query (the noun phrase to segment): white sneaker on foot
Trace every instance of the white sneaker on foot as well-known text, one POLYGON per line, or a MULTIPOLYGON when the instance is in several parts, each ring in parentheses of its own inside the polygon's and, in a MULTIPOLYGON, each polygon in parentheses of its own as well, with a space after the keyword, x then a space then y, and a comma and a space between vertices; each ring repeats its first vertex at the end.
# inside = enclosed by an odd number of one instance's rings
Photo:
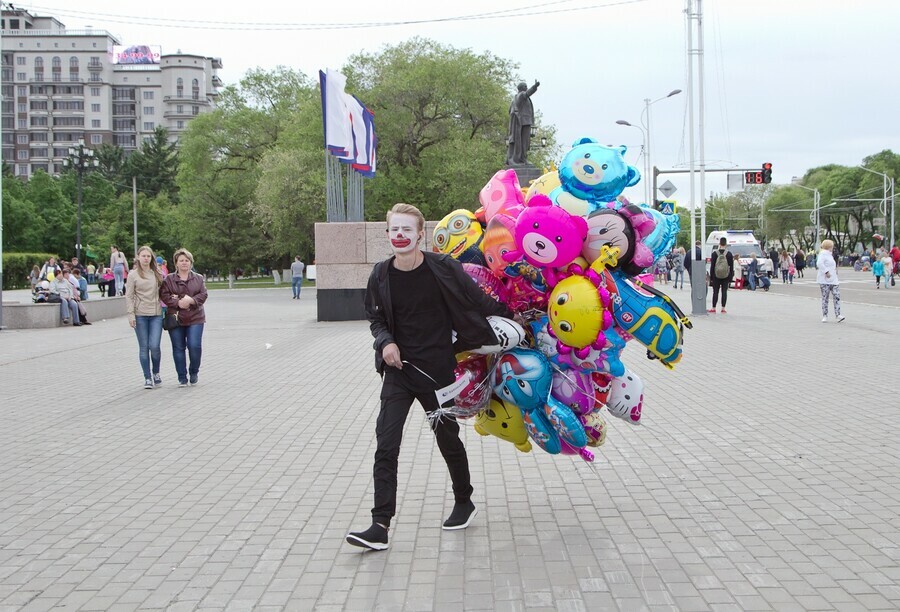
POLYGON ((822 322, 825 323, 827 323, 827 316, 823 316, 822 318, 822 322))
POLYGON ((838 316, 837 321, 839 323, 844 321, 845 319, 845 317, 843 316, 838 316))

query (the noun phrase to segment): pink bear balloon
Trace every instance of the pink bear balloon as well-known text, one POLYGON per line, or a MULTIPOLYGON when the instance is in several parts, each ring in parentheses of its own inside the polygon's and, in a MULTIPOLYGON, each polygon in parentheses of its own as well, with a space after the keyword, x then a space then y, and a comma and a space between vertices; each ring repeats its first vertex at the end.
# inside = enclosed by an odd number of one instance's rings
POLYGON ((516 250, 505 254, 504 259, 509 262, 523 258, 529 263, 542 269, 545 278, 551 286, 555 285, 556 277, 552 269, 566 266, 580 256, 587 233, 587 224, 584 218, 572 215, 563 209, 552 205, 552 201, 544 194, 538 194, 530 199, 525 209, 517 217, 515 229, 516 250))

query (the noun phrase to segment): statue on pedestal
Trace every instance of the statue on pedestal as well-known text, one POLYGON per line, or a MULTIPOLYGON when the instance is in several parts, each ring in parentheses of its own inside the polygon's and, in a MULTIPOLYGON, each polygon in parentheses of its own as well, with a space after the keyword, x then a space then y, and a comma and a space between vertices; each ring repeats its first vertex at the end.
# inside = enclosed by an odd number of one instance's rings
POLYGON ((530 98, 538 89, 540 83, 537 81, 529 88, 525 82, 519 82, 517 92, 513 98, 509 111, 508 149, 506 162, 507 166, 524 165, 527 161, 527 154, 530 148, 531 128, 534 121, 534 109, 530 98))

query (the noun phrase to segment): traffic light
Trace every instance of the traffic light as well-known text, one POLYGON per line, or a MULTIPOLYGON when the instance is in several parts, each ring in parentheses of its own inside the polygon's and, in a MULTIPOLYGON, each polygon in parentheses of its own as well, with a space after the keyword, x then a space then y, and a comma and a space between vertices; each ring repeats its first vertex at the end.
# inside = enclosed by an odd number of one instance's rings
POLYGON ((762 182, 766 184, 771 183, 772 177, 772 163, 768 162, 762 164, 762 182))

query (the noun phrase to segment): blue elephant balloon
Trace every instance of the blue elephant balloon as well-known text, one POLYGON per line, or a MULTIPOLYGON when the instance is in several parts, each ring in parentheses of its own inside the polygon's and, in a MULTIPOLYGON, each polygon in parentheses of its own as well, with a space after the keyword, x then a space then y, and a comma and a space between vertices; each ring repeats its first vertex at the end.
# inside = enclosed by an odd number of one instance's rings
POLYGON ((561 185, 566 191, 580 199, 598 202, 608 202, 614 200, 627 187, 636 185, 640 179, 640 173, 637 168, 628 165, 624 158, 626 146, 614 147, 604 146, 589 138, 582 138, 574 143, 572 149, 566 154, 561 163, 558 172, 561 185))
POLYGON ((559 435, 547 416, 545 409, 550 393, 552 381, 552 371, 549 361, 542 353, 533 349, 515 348, 501 355, 494 369, 492 380, 493 391, 500 398, 515 405, 522 411, 526 429, 531 439, 546 452, 556 454, 562 452, 559 435))

